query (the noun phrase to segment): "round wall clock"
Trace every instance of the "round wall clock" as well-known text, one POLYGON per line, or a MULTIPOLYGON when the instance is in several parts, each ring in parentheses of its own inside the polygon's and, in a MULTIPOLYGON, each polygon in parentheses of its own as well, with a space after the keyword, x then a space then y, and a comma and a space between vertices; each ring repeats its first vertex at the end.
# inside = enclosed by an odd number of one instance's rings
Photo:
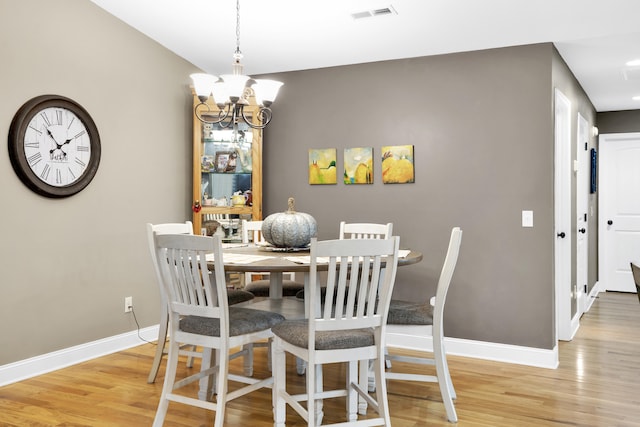
POLYGON ((42 95, 27 101, 15 114, 9 129, 8 146, 11 163, 16 173, 23 183, 34 192, 50 198, 61 198, 73 195, 84 189, 91 181, 95 175, 99 166, 101 151, 100 140, 96 125, 86 110, 76 102, 66 97, 55 95, 42 95))

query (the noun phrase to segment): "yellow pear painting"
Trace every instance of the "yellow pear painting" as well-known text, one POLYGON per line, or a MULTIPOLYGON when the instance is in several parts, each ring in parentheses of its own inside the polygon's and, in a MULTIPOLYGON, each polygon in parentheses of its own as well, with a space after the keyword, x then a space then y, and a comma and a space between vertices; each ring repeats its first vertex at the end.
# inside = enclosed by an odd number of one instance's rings
POLYGON ((343 178, 344 184, 373 184, 373 149, 370 147, 359 147, 355 148, 344 148, 344 174, 343 178))
POLYGON ((399 183, 415 183, 413 145, 403 145, 401 146, 383 146, 381 150, 382 156, 382 179, 384 184, 399 183))
POLYGON ((309 149, 309 184, 315 185, 320 184, 336 184, 337 180, 336 163, 337 151, 334 147, 329 149, 309 149))

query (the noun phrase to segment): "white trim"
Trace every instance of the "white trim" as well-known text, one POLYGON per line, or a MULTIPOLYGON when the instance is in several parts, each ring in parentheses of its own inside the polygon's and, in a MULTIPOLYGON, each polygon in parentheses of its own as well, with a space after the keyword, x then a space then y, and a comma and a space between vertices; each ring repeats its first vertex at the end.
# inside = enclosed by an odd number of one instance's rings
MULTIPOLYGON (((551 369, 556 369, 559 363, 557 343, 553 349, 544 349, 487 342, 445 337, 446 354, 509 363, 518 364, 551 369)), ((389 347, 406 348, 401 334, 389 333, 387 330, 386 337, 386 345, 389 347)), ((424 337, 425 348, 432 349, 432 341, 431 337, 424 337)))
MULTIPOLYGON (((89 360, 144 344, 140 339, 136 330, 126 333, 34 357, 5 365, 0 366, 0 387, 80 363, 89 360)), ((558 347, 550 350, 454 338, 445 338, 447 354, 538 367, 555 369, 558 365, 558 347)), ((153 341, 157 339, 159 326, 155 325, 140 330, 140 335, 144 340, 153 341)), ((387 345, 393 347, 402 347, 400 335, 387 333, 386 337, 387 345)), ((425 342, 431 342, 431 338, 425 338, 425 342)))
MULTIPOLYGON (((76 364, 82 362, 131 348, 146 343, 138 337, 138 330, 129 332, 41 355, 12 363, 0 366, 0 387, 76 364)), ((159 326, 156 325, 139 330, 140 336, 146 341, 157 341, 159 326)))
POLYGON ((554 275, 556 326, 556 340, 570 340, 572 335, 571 305, 572 301, 571 267, 572 251, 571 204, 572 200, 571 193, 571 101, 556 87, 554 101, 555 101, 554 116, 555 121, 554 136, 554 235, 564 234, 564 238, 554 237, 554 275))
POLYGON ((587 301, 587 305, 585 309, 585 312, 589 311, 595 300, 597 298, 600 291, 600 283, 598 280, 591 290, 588 296, 587 301))

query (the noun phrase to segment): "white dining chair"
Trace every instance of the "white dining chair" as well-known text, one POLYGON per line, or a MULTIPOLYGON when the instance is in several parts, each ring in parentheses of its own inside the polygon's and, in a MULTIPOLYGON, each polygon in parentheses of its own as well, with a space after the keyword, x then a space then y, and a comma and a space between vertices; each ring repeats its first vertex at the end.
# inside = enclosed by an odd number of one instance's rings
MULTIPOLYGON (((387 239, 392 236, 393 228, 393 223, 349 223, 341 220, 339 228, 339 239, 387 239)), ((370 362, 369 369, 370 373, 369 378, 369 383, 368 388, 369 392, 374 392, 375 390, 374 376, 372 374, 372 365, 370 362)), ((385 359, 385 368, 391 368, 391 362, 389 359, 385 359)))
POLYGON ((310 270, 309 297, 305 298, 306 312, 312 313, 307 320, 287 320, 271 328, 274 334, 273 355, 274 387, 273 385, 274 427, 285 427, 286 405, 294 409, 307 423, 309 427, 321 425, 322 416, 317 409, 325 398, 346 397, 346 422, 340 426, 390 426, 386 386, 384 382, 384 343, 387 314, 396 274, 398 259, 399 237, 384 240, 342 239, 322 241, 312 238, 310 249, 310 270), (306 393, 294 394, 287 389, 286 380, 286 352, 306 361, 306 393), (345 388, 338 390, 324 390, 318 373, 324 364, 347 362, 345 388), (369 360, 374 360, 377 391, 374 397, 367 392, 367 372, 366 365, 369 360), (359 408, 358 397, 364 398, 377 413, 377 417, 358 419, 359 408), (318 263, 328 262, 328 268, 325 281, 319 274, 318 263), (326 286, 327 291, 323 295, 316 290, 321 286, 326 286), (316 305, 316 298, 321 298, 321 303, 316 305), (386 269, 381 267, 386 259, 386 269), (299 403, 306 400, 306 407, 299 403))
MULTIPOLYGON (((270 284, 269 278, 263 278, 270 273, 258 272, 247 272, 245 275, 245 284, 244 289, 259 297, 265 297, 269 296, 270 284), (256 275, 261 276, 261 279, 254 279, 256 275)), ((242 243, 267 244, 262 234, 262 227, 263 221, 254 221, 242 220, 241 231, 242 239, 242 243)), ((304 283, 296 281, 294 273, 290 273, 284 272, 283 277, 282 286, 283 296, 295 296, 299 291, 304 289, 304 283)))
POLYGON ((273 377, 258 379, 229 372, 229 356, 232 349, 271 338, 271 328, 284 320, 283 316, 273 312, 233 306, 229 306, 222 249, 219 236, 208 237, 196 235, 160 234, 154 232, 154 247, 168 301, 170 333, 169 353, 163 388, 153 425, 162 426, 171 401, 215 411, 214 427, 223 427, 226 403, 263 387, 272 387, 273 377), (211 357, 203 357, 200 371, 177 381, 177 368, 180 345, 184 343, 214 350, 219 354, 214 364, 211 357), (190 396, 188 391, 179 391, 183 387, 198 379, 208 380, 213 377, 216 381, 216 402, 190 396), (213 253, 214 272, 209 274, 207 257, 213 253), (228 384, 229 380, 242 385, 229 391, 228 384))
MULTIPOLYGON (((149 383, 154 383, 163 358, 167 353, 165 349, 169 321, 167 296, 161 283, 162 279, 154 248, 153 233, 162 234, 193 234, 193 226, 191 221, 187 221, 183 223, 176 223, 146 224, 147 240, 158 287, 161 299, 160 310, 160 317, 158 335, 156 350, 154 358, 147 381, 149 383)), ((229 290, 228 295, 230 305, 250 300, 255 296, 242 290, 229 290)), ((191 346, 181 346, 181 354, 187 356, 187 366, 191 367, 193 362, 193 357, 202 357, 201 353, 191 346)), ((252 368, 252 362, 251 358, 246 358, 246 369, 248 374, 252 368)))
POLYGON ((348 223, 345 221, 341 221, 339 231, 339 239, 386 239, 392 236, 393 227, 392 223, 381 224, 375 223, 348 223))
POLYGON ((453 423, 457 422, 457 415, 453 401, 456 397, 447 362, 444 339, 443 318, 445 303, 447 294, 457 262, 462 236, 462 230, 456 226, 451 232, 448 248, 437 286, 436 295, 424 304, 419 304, 392 300, 390 305, 386 331, 386 342, 389 352, 388 359, 422 365, 435 365, 436 375, 431 375, 397 372, 395 363, 393 370, 388 370, 385 375, 387 380, 395 380, 433 382, 438 383, 448 420, 453 423), (423 356, 408 356, 396 354, 397 349, 417 351, 422 352, 423 356), (423 353, 433 353, 431 358, 423 353))

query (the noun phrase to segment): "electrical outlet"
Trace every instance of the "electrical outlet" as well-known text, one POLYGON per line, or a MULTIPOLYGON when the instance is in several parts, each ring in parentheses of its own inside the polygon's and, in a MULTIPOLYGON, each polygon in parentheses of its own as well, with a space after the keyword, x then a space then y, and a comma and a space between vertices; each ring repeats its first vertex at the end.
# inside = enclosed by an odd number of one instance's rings
POLYGON ((127 313, 131 312, 133 308, 133 305, 132 298, 130 295, 129 297, 125 297, 124 308, 124 312, 127 313))

